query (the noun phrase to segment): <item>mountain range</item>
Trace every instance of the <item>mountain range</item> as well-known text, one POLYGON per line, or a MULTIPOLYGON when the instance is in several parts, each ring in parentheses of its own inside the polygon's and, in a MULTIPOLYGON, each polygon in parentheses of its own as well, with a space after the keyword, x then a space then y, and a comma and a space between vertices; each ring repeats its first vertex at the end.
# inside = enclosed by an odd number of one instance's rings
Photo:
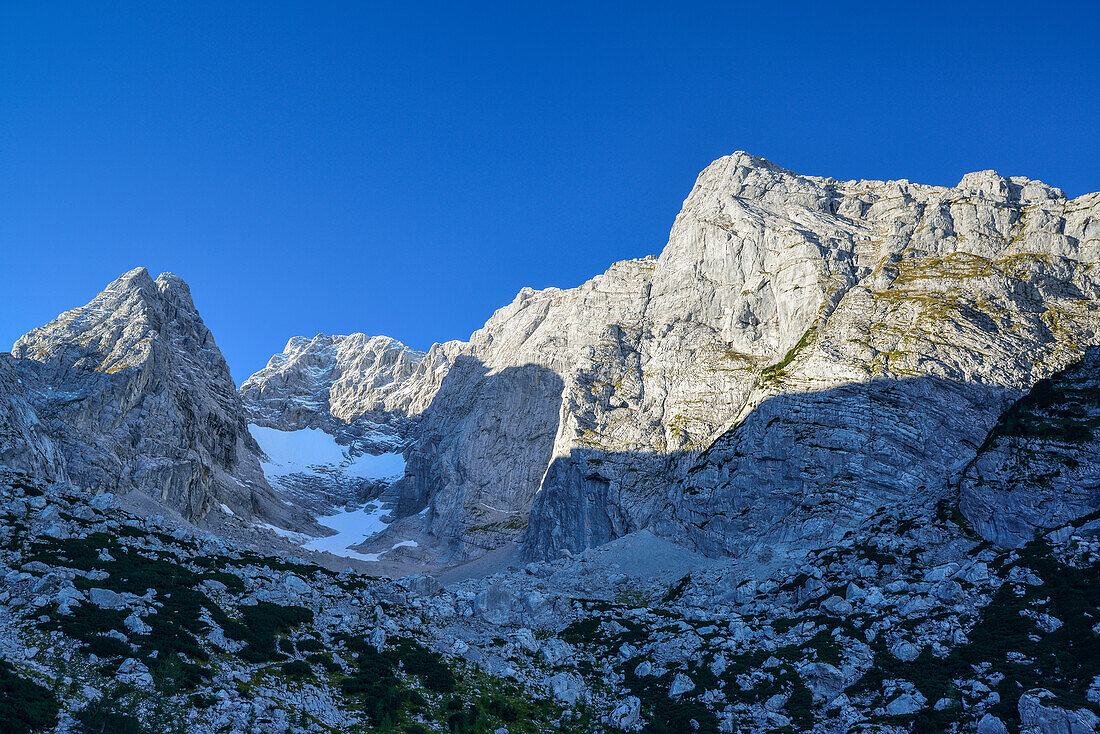
MULTIPOLYGON (((18 501, 17 481, 72 503, 109 507, 241 548, 369 576, 404 577, 401 600, 450 594, 497 627, 547 629, 580 650, 602 628, 630 671, 604 671, 611 693, 596 691, 579 668, 519 681, 548 689, 581 717, 554 720, 565 731, 642 728, 677 719, 642 683, 646 662, 677 705, 705 693, 699 665, 638 657, 658 633, 592 616, 587 567, 623 608, 629 590, 611 577, 637 578, 642 587, 672 583, 662 603, 727 609, 715 619, 722 641, 771 653, 729 678, 733 690, 696 700, 686 721, 703 730, 747 715, 750 729, 852 731, 853 721, 924 731, 1094 731, 1100 714, 1100 680, 1083 677, 1093 664, 1063 662, 1057 691, 1014 690, 992 702, 901 681, 921 652, 902 627, 880 626, 892 668, 875 657, 874 636, 840 626, 828 633, 858 639, 864 663, 851 666, 836 649, 810 662, 830 667, 773 676, 774 696, 746 702, 748 715, 731 702, 759 668, 786 669, 753 614, 791 619, 804 601, 850 623, 870 581, 903 552, 923 583, 952 583, 978 595, 943 638, 921 637, 942 661, 974 642, 974 631, 1007 587, 1015 565, 1041 542, 1066 545, 1057 561, 1092 579, 1100 506, 1100 192, 1073 198, 1041 182, 984 171, 968 174, 954 187, 804 176, 742 152, 716 160, 698 176, 659 255, 619 262, 576 288, 523 289, 465 341, 450 341, 421 352, 388 337, 359 334, 296 336, 238 389, 182 278, 135 268, 108 285, 95 299, 24 335, 0 361, 0 460, 18 501), (875 562, 867 576, 850 563, 846 588, 802 572, 855 548, 875 562), (785 709, 805 689, 808 697, 808 720, 785 709), (541 581, 540 600, 519 592, 524 574, 541 581), (874 695, 860 700, 861 682, 881 673, 874 695), (577 698, 605 712, 589 721, 577 698)), ((562 662, 546 645, 524 635, 519 644, 552 668, 562 662)), ((957 603, 927 589, 926 618, 957 603)), ((709 678, 723 677, 733 661, 710 653, 709 678)), ((1100 608, 1073 611, 1099 623, 1080 634, 1100 636, 1100 608)), ((68 542, 79 530, 65 527, 46 536, 68 542)))

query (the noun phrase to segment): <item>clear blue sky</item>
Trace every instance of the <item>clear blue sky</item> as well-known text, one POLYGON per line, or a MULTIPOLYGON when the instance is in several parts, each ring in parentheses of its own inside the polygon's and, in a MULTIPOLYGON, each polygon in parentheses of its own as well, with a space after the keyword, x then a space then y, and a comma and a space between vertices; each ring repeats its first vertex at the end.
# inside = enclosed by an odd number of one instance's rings
POLYGON ((422 349, 439 340, 465 338, 523 286, 575 286, 616 260, 658 253, 697 172, 715 158, 741 148, 801 172, 845 178, 904 178, 925 183, 955 184, 966 171, 988 168, 1041 179, 1076 196, 1100 187, 1100 3, 761 3, 577 4, 191 2, 175 3, 5 2, 0 9, 0 349, 65 309, 84 303, 118 274, 138 265, 184 277, 239 382, 296 334, 362 332, 390 335, 422 349))

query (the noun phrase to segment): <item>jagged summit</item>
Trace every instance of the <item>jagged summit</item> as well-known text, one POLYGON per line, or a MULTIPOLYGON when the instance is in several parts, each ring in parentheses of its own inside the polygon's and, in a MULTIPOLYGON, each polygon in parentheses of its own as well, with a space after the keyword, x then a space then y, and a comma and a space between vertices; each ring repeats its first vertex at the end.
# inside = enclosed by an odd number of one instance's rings
POLYGON ((305 521, 275 499, 259 467, 258 448, 246 428, 242 406, 224 358, 193 303, 188 286, 179 276, 164 272, 154 281, 145 268, 134 268, 113 281, 87 305, 64 312, 53 321, 22 336, 14 345, 12 363, 26 387, 27 398, 61 452, 72 483, 91 491, 144 491, 191 519, 199 519, 222 504, 245 516, 259 515, 278 522, 305 521))
POLYGON ((284 427, 301 427, 309 423, 311 416, 323 413, 346 423, 383 412, 404 415, 419 413, 431 398, 421 394, 424 383, 439 382, 429 364, 436 360, 426 353, 411 348, 392 338, 355 333, 348 335, 317 334, 314 338, 294 337, 290 339, 282 353, 273 356, 266 367, 247 379, 240 389, 255 419, 284 427))
POLYGON ((747 198, 762 198, 779 184, 778 193, 791 196, 791 203, 805 203, 802 195, 816 188, 836 191, 844 195, 848 190, 905 189, 973 194, 986 199, 1033 203, 1067 198, 1062 190, 1023 176, 1006 177, 991 169, 966 173, 955 187, 949 187, 915 183, 906 179, 890 180, 839 180, 834 178, 800 174, 778 165, 766 159, 741 150, 712 162, 698 177, 697 183, 718 181, 732 195, 747 198))
POLYGON ((88 304, 64 312, 47 325, 32 330, 18 340, 11 351, 15 357, 43 362, 54 361, 108 373, 139 365, 150 356, 160 340, 170 334, 177 339, 186 337, 208 352, 219 368, 225 364, 192 301, 189 288, 182 279, 171 273, 163 273, 154 281, 143 266, 129 271, 113 281, 88 304))

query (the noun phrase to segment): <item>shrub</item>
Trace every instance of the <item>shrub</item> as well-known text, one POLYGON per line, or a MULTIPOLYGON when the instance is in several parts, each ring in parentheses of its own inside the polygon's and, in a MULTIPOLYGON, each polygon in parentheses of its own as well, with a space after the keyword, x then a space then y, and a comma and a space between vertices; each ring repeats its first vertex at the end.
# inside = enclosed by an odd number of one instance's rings
POLYGON ((76 734, 147 734, 141 722, 124 699, 119 689, 115 689, 96 699, 90 701, 75 714, 76 724, 73 730, 76 734))
POLYGON ((54 727, 57 723, 59 705, 55 694, 41 685, 20 677, 6 661, 0 660, 0 731, 12 734, 28 734, 54 727))
POLYGON ((243 629, 233 631, 235 635, 243 631, 243 639, 248 643, 239 656, 247 662, 273 662, 285 660, 286 656, 276 650, 276 635, 284 633, 302 624, 312 622, 314 613, 306 608, 295 606, 282 606, 267 602, 260 602, 255 605, 242 608, 243 629))
POLYGON ((307 662, 300 660, 293 660, 283 664, 281 668, 284 675, 295 680, 301 680, 312 676, 312 670, 310 666, 307 662))

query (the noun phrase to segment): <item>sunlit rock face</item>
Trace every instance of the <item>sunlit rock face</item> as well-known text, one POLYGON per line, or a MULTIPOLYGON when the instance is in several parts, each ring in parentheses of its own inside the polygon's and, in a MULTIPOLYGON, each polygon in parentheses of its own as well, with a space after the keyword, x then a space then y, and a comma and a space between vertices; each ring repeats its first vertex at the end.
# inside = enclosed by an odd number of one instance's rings
POLYGON ((241 403, 224 358, 195 308, 187 284, 169 272, 154 280, 143 267, 122 275, 85 306, 68 311, 19 339, 13 349, 13 364, 40 423, 60 449, 71 482, 88 491, 145 492, 191 519, 200 519, 214 506, 224 504, 243 517, 260 516, 285 524, 299 519, 291 509, 276 501, 260 470, 257 446, 247 430, 241 403))
POLYGON ((635 399, 618 425, 628 426, 625 442, 608 440, 616 424, 596 421, 596 452, 583 452, 580 465, 567 472, 550 471, 532 511, 526 549, 534 556, 579 548, 645 525, 709 554, 810 545, 851 532, 875 509, 899 502, 935 502, 978 449, 1004 409, 1039 379, 1075 361, 1096 337, 1097 282, 1089 267, 1098 254, 1097 194, 1071 200, 1041 183, 984 172, 968 175, 953 189, 898 182, 842 182, 796 175, 739 153, 704 170, 673 227, 669 243, 655 265, 637 346, 625 360, 594 360, 588 375, 591 415, 611 406, 623 391, 611 389, 624 363, 637 360, 635 399), (653 452, 679 454, 673 473, 652 456, 653 452))
POLYGON ((329 415, 346 425, 363 418, 379 420, 418 414, 430 403, 451 362, 444 357, 447 345, 436 345, 430 353, 420 352, 388 337, 357 334, 343 336, 320 334, 313 338, 292 337, 283 352, 273 356, 266 367, 248 378, 239 390, 255 422, 279 423, 287 430, 309 426, 319 415, 329 415))
MULTIPOLYGON (((517 539, 528 557, 549 557, 603 543, 644 527, 711 555, 796 549, 851 532, 873 511, 893 503, 952 503, 960 477, 1006 409, 1039 380, 1069 366, 1097 341, 1097 282, 1091 267, 1100 252, 1100 194, 1071 199, 1043 183, 988 171, 969 174, 953 189, 893 181, 846 181, 799 175, 742 152, 714 162, 698 178, 659 257, 622 262, 575 289, 523 290, 464 343, 438 345, 416 366, 394 367, 390 384, 375 369, 345 370, 348 382, 333 403, 347 416, 368 409, 419 417, 409 435, 407 475, 395 488, 402 515, 415 517, 425 538, 456 560, 517 539)), ((376 351, 364 337, 361 359, 374 364, 376 351)))

